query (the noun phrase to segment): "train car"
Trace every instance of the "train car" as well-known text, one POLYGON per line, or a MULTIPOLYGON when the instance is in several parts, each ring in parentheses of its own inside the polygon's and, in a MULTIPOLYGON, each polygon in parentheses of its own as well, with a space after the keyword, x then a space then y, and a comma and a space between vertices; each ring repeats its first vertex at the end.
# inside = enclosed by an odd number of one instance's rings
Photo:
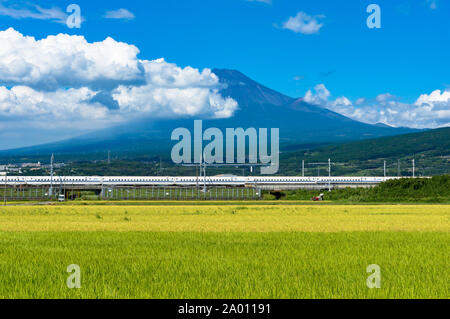
POLYGON ((358 185, 377 184, 392 179, 396 179, 400 177, 304 177, 282 176, 249 176, 247 177, 239 176, 201 176, 108 176, 48 176, 6 176, 6 184, 11 186, 22 185, 40 186, 57 185, 90 186, 94 185, 117 186, 187 186, 204 185, 204 184, 216 186, 247 186, 270 185, 324 185, 328 184, 339 185, 358 185))

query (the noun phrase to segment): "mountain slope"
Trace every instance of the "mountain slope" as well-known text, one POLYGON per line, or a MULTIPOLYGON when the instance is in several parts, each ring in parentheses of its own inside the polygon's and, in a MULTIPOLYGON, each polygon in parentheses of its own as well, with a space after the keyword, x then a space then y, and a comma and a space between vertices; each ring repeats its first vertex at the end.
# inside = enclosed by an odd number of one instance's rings
MULTIPOLYGON (((427 175, 450 174, 450 127, 409 134, 372 139, 322 147, 305 151, 288 152, 281 155, 281 174, 294 175, 299 175, 302 159, 307 163, 320 162, 327 162, 329 157, 335 164, 332 169, 334 175, 383 175, 384 160, 387 165, 387 175, 397 175, 410 176, 412 172, 412 159, 415 159, 416 175, 427 175)), ((307 175, 317 175, 317 169, 307 165, 307 175)), ((326 165, 322 165, 322 174, 326 174, 326 165)))
MULTIPOLYGON (((450 174, 450 128, 443 128, 423 132, 398 136, 380 138, 323 147, 311 144, 308 151, 282 152, 280 159, 280 169, 277 175, 290 176, 298 176, 302 174, 302 161, 305 161, 305 176, 328 176, 328 168, 327 161, 330 157, 333 163, 332 170, 332 176, 383 176, 384 161, 386 161, 386 175, 391 176, 412 176, 412 159, 415 159, 415 170, 416 176, 450 174), (319 166, 309 164, 318 162, 326 163, 319 166)), ((68 175, 74 174, 79 176, 92 175, 117 175, 136 176, 161 174, 177 176, 196 174, 194 168, 175 166, 168 157, 162 161, 161 167, 159 157, 144 161, 137 159, 116 160, 114 153, 112 164, 106 162, 107 154, 97 154, 96 159, 92 153, 84 156, 82 161, 74 161, 74 156, 62 155, 57 156, 58 161, 69 161, 69 165, 57 170, 57 174, 68 175), (86 161, 90 158, 96 161, 86 161)), ((233 167, 211 167, 207 169, 209 175, 226 174, 243 174, 242 168, 237 169, 233 167)), ((258 174, 258 170, 251 172, 247 166, 244 175, 253 175, 258 174)), ((45 169, 37 173, 42 175, 49 174, 45 169)), ((36 171, 25 171, 24 174, 36 174, 36 171)), ((42 158, 42 162, 47 162, 49 158, 42 158)))
MULTIPOLYGON (((270 128, 280 128, 280 143, 285 146, 290 145, 315 144, 356 140, 407 133, 415 130, 404 128, 395 128, 376 125, 371 125, 355 121, 324 108, 309 104, 300 99, 294 99, 264 86, 256 82, 237 71, 231 70, 215 69, 214 72, 218 75, 223 86, 221 93, 225 97, 230 96, 238 102, 239 108, 232 117, 225 119, 212 119, 204 120, 204 128, 211 127, 217 127, 221 129, 241 127, 270 128)), ((179 127, 185 127, 192 130, 194 118, 180 119, 148 119, 95 132, 60 142, 0 152, 0 156, 39 155, 46 155, 50 153, 87 155, 92 153, 105 152, 109 150, 127 156, 156 155, 167 154, 173 144, 170 140, 170 135, 173 129, 179 127)))
POLYGON ((394 158, 400 156, 413 156, 417 154, 426 153, 430 156, 450 156, 450 127, 431 130, 423 132, 373 139, 366 140, 325 147, 315 150, 310 155, 319 160, 323 160, 327 156, 331 156, 336 160, 340 161, 359 160, 370 160, 380 158, 394 158))
POLYGON ((221 83, 226 86, 221 91, 222 96, 230 96, 239 102, 239 106, 247 108, 253 106, 269 105, 280 106, 288 104, 294 101, 294 99, 262 85, 249 78, 237 70, 217 69, 213 69, 212 72, 218 76, 221 83))

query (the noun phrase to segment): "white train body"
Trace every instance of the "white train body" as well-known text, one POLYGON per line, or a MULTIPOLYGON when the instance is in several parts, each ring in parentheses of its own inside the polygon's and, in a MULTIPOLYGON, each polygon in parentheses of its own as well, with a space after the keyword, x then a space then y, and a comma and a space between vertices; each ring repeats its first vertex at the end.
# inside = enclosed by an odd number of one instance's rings
MULTIPOLYGON (((270 176, 264 177, 254 176, 250 177, 228 176, 211 176, 203 177, 189 176, 181 177, 141 176, 128 177, 122 176, 53 176, 53 178, 49 176, 6 176, 6 183, 10 186, 20 185, 39 186, 47 186, 51 184, 55 185, 62 184, 76 186, 104 185, 119 186, 192 186, 205 183, 210 186, 234 186, 295 185, 328 184, 337 185, 341 184, 348 185, 364 185, 377 184, 392 179, 397 179, 400 177, 296 177, 270 176)), ((4 177, 0 177, 0 185, 5 182, 4 177)))

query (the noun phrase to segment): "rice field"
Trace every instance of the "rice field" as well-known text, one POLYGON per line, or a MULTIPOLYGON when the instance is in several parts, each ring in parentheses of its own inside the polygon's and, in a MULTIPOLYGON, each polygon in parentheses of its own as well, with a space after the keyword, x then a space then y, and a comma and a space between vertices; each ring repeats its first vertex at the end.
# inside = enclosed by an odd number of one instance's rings
POLYGON ((450 205, 212 205, 202 206, 165 204, 148 206, 121 205, 117 206, 14 206, 0 207, 0 298, 261 298, 449 298, 448 278, 450 235, 450 205), (381 288, 368 289, 366 267, 371 264, 378 264, 381 270, 381 288), (81 272, 81 289, 69 289, 66 284, 68 276, 67 265, 79 264, 81 272))

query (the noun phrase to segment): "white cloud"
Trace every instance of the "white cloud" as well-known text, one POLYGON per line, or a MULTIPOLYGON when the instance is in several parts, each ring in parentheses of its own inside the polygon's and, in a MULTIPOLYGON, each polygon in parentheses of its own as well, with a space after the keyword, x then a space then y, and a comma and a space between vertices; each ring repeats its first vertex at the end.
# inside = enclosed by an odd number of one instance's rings
POLYGON ((0 32, 0 120, 1 129, 7 121, 10 130, 13 122, 20 131, 22 122, 35 127, 43 127, 47 125, 63 128, 71 127, 80 131, 88 127, 100 128, 142 117, 177 117, 198 116, 212 118, 230 117, 239 105, 232 98, 223 98, 218 92, 221 86, 218 77, 209 69, 199 70, 188 66, 183 68, 161 59, 151 61, 138 59, 139 49, 135 46, 108 38, 100 42, 89 43, 84 37, 62 34, 47 37, 41 40, 24 36, 12 28, 0 32))
POLYGON ((105 13, 104 18, 110 19, 114 19, 131 20, 135 18, 135 15, 127 9, 122 8, 116 10, 108 11, 105 13))
MULTIPOLYGON (((35 122, 37 126, 44 125, 54 125, 58 123, 65 127, 69 127, 82 125, 82 129, 90 126, 94 123, 104 125, 114 120, 110 117, 108 108, 97 103, 91 103, 90 101, 97 93, 87 88, 73 89, 62 89, 52 92, 40 92, 26 86, 16 86, 9 89, 3 86, 0 89, 0 114, 3 121, 5 120, 13 122, 31 120, 35 122)), ((115 121, 120 120, 117 117, 115 121)))
POLYGON ((392 126, 399 127, 403 126, 415 128, 435 128, 439 127, 450 126, 450 90, 444 91, 437 90, 429 94, 423 94, 413 104, 403 103, 395 96, 389 93, 380 94, 373 100, 362 98, 357 99, 354 103, 344 96, 334 99, 330 99, 331 95, 323 84, 319 84, 315 88, 314 92, 310 90, 305 94, 304 100, 308 102, 331 110, 353 119, 370 124, 383 123, 392 126))
POLYGON ((120 86, 112 92, 114 99, 118 102, 120 109, 128 112, 149 113, 155 116, 171 116, 190 115, 188 116, 200 115, 217 118, 230 117, 237 107, 237 103, 231 98, 223 98, 218 92, 218 77, 207 68, 201 72, 191 67, 187 67, 183 69, 173 64, 165 62, 163 58, 152 61, 147 61, 143 62, 147 80, 147 84, 142 86, 120 86))
POLYGON ((441 103, 446 104, 450 104, 450 90, 441 92, 440 90, 436 90, 431 93, 432 94, 426 95, 428 94, 423 94, 419 97, 415 103, 415 105, 419 106, 426 105, 432 105, 441 103))
POLYGON ((327 103, 328 101, 328 97, 330 96, 330 92, 327 89, 324 84, 319 84, 314 87, 314 93, 310 90, 308 90, 304 97, 304 100, 309 103, 319 105, 323 105, 327 103))
POLYGON ((352 104, 351 101, 347 98, 343 96, 344 97, 338 97, 334 102, 333 100, 332 104, 334 107, 340 106, 344 106, 344 107, 353 105, 352 104))
POLYGON ((319 20, 325 17, 322 15, 310 16, 304 12, 298 12, 295 17, 290 17, 287 21, 283 23, 282 27, 289 30, 293 31, 297 33, 308 34, 317 34, 323 25, 319 20))
POLYGON ((49 36, 40 40, 25 36, 10 27, 5 31, 0 31, 0 81, 4 83, 26 85, 37 88, 54 89, 59 87, 106 86, 116 85, 125 81, 131 82, 143 80, 143 72, 137 56, 139 50, 134 46, 108 38, 101 42, 88 43, 83 36, 75 36, 64 34, 59 34, 55 36, 49 36))
POLYGON ((49 20, 55 22, 64 24, 66 23, 67 15, 61 8, 57 7, 48 8, 44 8, 34 4, 27 3, 20 6, 15 5, 13 6, 5 6, 0 3, 0 15, 7 16, 16 19, 24 19, 28 18, 42 20, 49 20))

